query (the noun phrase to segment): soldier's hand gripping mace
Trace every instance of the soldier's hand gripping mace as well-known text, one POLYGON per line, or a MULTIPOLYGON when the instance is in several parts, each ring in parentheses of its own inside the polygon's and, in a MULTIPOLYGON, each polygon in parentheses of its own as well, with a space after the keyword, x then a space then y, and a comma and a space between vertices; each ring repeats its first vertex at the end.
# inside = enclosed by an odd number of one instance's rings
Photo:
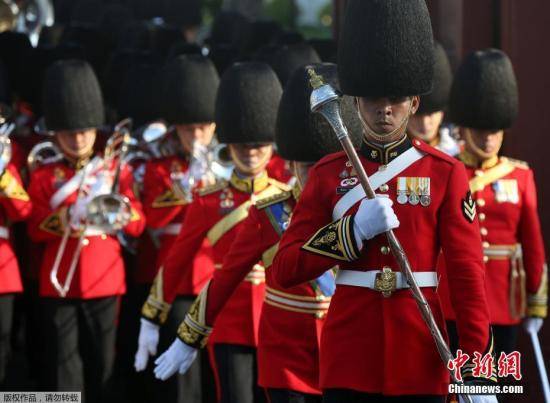
MULTIPOLYGON (((328 122, 335 132, 350 162, 357 173, 359 180, 368 199, 374 199, 376 195, 370 184, 369 179, 350 138, 341 116, 339 105, 340 96, 330 85, 325 83, 322 77, 316 74, 313 69, 309 69, 310 84, 313 89, 310 99, 311 111, 321 114, 328 122)), ((446 368, 453 356, 443 337, 428 303, 416 281, 412 271, 410 263, 399 241, 391 229, 386 234, 392 253, 399 265, 400 271, 405 277, 424 320, 432 335, 441 358, 446 368)), ((449 370, 451 378, 454 383, 461 384, 455 376, 453 371, 449 370)), ((464 399, 468 403, 472 402, 471 397, 465 394, 464 399)))

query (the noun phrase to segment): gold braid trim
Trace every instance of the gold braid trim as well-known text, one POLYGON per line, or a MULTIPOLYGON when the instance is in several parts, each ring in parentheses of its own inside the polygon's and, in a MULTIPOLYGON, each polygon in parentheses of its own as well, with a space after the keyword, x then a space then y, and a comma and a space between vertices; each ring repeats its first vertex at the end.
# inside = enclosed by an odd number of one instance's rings
POLYGON ((540 284, 538 289, 536 293, 528 295, 528 299, 527 316, 532 317, 547 318, 548 308, 548 269, 547 264, 544 264, 542 276, 540 284))
POLYGON ((142 316, 152 322, 161 325, 165 323, 172 305, 165 302, 163 296, 163 267, 161 267, 154 280, 148 297, 142 308, 142 316))
POLYGON ((178 329, 177 334, 180 339, 189 346, 197 348, 203 348, 207 345, 208 338, 212 331, 212 327, 206 325, 206 307, 209 282, 203 289, 194 301, 184 319, 181 323, 178 329))
POLYGON ((304 250, 339 260, 348 261, 353 261, 358 259, 360 255, 360 251, 357 246, 353 229, 353 216, 346 216, 322 228, 309 239, 301 248, 304 250))

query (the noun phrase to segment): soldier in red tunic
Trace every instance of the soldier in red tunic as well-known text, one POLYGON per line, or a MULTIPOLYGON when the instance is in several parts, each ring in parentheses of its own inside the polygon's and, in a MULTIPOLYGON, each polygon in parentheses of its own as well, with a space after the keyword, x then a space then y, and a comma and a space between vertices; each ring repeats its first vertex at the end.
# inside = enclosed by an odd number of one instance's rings
MULTIPOLYGON (((23 288, 17 260, 10 242, 10 230, 8 226, 10 222, 21 221, 28 217, 31 211, 31 202, 28 194, 24 189, 17 169, 13 163, 6 159, 1 158, 0 163, 2 171, 0 175, 0 388, 2 387, 5 377, 5 369, 9 358, 14 298, 15 294, 22 292, 23 288)), ((4 147, 9 146, 4 143, 4 147)))
MULTIPOLYGON (((42 327, 45 346, 41 388, 47 390, 86 391, 86 401, 93 402, 103 401, 112 374, 118 305, 118 297, 125 292, 125 281, 121 247, 114 231, 106 231, 103 227, 83 226, 87 218, 87 206, 94 197, 112 192, 111 166, 103 167, 100 162, 106 160, 92 154, 98 126, 102 126, 104 117, 102 98, 98 82, 91 68, 85 61, 67 60, 55 63, 47 71, 44 90, 44 111, 46 127, 55 133, 55 139, 63 154, 62 161, 41 166, 32 173, 29 191, 33 206, 28 228, 31 238, 45 245, 39 279, 43 323, 42 327), (68 284, 66 292, 52 281, 52 272, 64 233, 70 234, 60 261, 57 277, 61 285, 68 284), (67 278, 72 259, 80 244, 81 249, 71 283, 67 278)), ((124 220, 115 222, 128 235, 139 236, 145 225, 140 203, 136 199, 132 190, 132 178, 128 170, 121 169, 118 192, 127 198, 128 210, 124 220)))
MULTIPOLYGON (((185 215, 192 200, 194 190, 207 175, 212 175, 204 164, 205 160, 197 159, 197 147, 206 150, 213 138, 215 130, 215 103, 219 80, 216 69, 210 60, 200 55, 179 56, 167 64, 161 71, 160 116, 176 129, 166 135, 174 137, 179 146, 173 155, 153 159, 147 163, 145 172, 142 199, 148 227, 158 236, 159 248, 156 264, 143 262, 152 268, 154 277, 180 232, 185 215)), ((188 272, 180 279, 176 298, 173 303, 173 307, 160 335, 160 349, 166 349, 170 345, 172 336, 192 302, 206 283, 211 277, 214 270, 210 247, 205 240, 199 250, 188 272)), ((202 402, 201 373, 210 366, 205 353, 203 359, 197 361, 188 374, 166 383, 155 384, 156 398, 164 402, 177 401, 178 390, 185 390, 185 402, 202 402)), ((148 361, 149 353, 140 341, 135 364, 136 370, 141 371, 145 369, 148 361)), ((141 318, 143 327, 150 323, 141 318)))
MULTIPOLYGON (((511 62, 503 52, 495 49, 474 52, 467 56, 457 73, 451 94, 450 111, 453 122, 460 126, 461 135, 465 141, 465 150, 457 157, 466 165, 472 197, 475 202, 480 223, 479 231, 482 239, 485 265, 486 289, 490 318, 494 333, 497 357, 503 352, 509 353, 515 349, 519 324, 539 330, 547 313, 547 291, 548 277, 543 243, 537 207, 537 195, 533 171, 523 162, 498 156, 502 143, 504 130, 511 127, 516 118, 518 110, 518 98, 517 85, 511 62)), ((446 298, 443 305, 446 318, 451 321, 451 334, 455 333, 454 329, 455 313, 446 298)), ((449 294, 446 282, 442 277, 441 291, 443 295, 449 294)), ((444 277, 448 270, 441 270, 444 277)))
MULTIPOLYGON (((339 77, 343 93, 356 97, 364 134, 359 157, 379 198, 365 199, 355 171, 343 152, 325 157, 310 170, 307 184, 294 211, 290 226, 283 236, 272 266, 275 281, 283 287, 291 287, 316 278, 334 265, 339 264, 336 293, 332 298, 321 340, 320 359, 320 385, 326 402, 443 402, 448 392, 449 374, 439 355, 433 339, 383 234, 393 228, 409 259, 414 276, 432 310, 439 328, 444 330, 444 319, 438 301, 436 264, 441 247, 445 253, 449 277, 452 281, 451 298, 456 309, 462 349, 469 355, 492 353, 492 340, 484 287, 482 250, 475 209, 469 190, 464 166, 456 160, 418 140, 409 140, 405 132, 409 116, 415 113, 419 104, 419 95, 430 91, 432 83, 433 46, 430 19, 425 2, 421 0, 350 0, 348 4, 339 49, 339 77)), ((462 369, 462 376, 468 382, 473 381, 473 362, 468 362, 462 369)), ((486 397, 472 396, 478 402, 486 397)))
POLYGON ((435 58, 433 88, 431 92, 420 97, 420 105, 417 113, 410 118, 408 125, 408 134, 425 142, 431 146, 436 148, 452 156, 456 156, 460 152, 460 147, 454 136, 454 127, 451 125, 443 124, 450 93, 453 77, 450 64, 445 50, 440 43, 435 42, 434 47, 434 60, 435 58))
MULTIPOLYGON (((200 189, 188 209, 180 232, 168 255, 164 260, 142 311, 145 319, 140 343, 145 343, 148 351, 156 347, 155 333, 166 320, 178 290, 180 282, 186 280, 196 254, 206 239, 212 248, 215 267, 220 270, 224 258, 248 214, 249 208, 259 199, 288 190, 286 185, 269 178, 265 170, 271 156, 277 110, 282 90, 275 74, 268 65, 260 63, 240 63, 227 70, 221 81, 216 102, 216 122, 219 141, 228 145, 235 168, 229 180, 200 189)), ((211 335, 212 347, 209 352, 214 355, 222 401, 252 402, 261 391, 256 390, 255 373, 255 348, 257 344, 258 323, 264 295, 265 272, 262 266, 256 265, 238 287, 234 295, 220 314, 218 320, 221 331, 211 335)))
MULTIPOLYGON (((339 149, 339 144, 330 127, 321 116, 311 114, 309 103, 311 91, 307 69, 302 67, 297 70, 285 88, 279 109, 276 136, 276 143, 279 154, 289 161, 296 178, 296 182, 292 191, 283 191, 273 196, 258 201, 249 214, 224 261, 222 269, 216 272, 213 278, 197 299, 180 328, 175 345, 186 344, 197 349, 206 345, 208 336, 195 329, 197 324, 209 335, 220 312, 233 293, 255 264, 261 261, 266 269, 266 295, 260 319, 258 350, 258 372, 259 384, 267 390, 271 402, 321 402, 321 392, 318 386, 318 345, 322 327, 334 288, 334 275, 331 269, 315 280, 287 289, 282 289, 274 280, 269 268, 282 234, 287 228, 293 208, 306 181, 309 168, 323 156, 339 149)), ((168 354, 159 360, 158 371, 163 378, 183 370, 192 362, 187 355, 175 356, 168 354)), ((353 98, 345 97, 342 103, 344 118, 359 145, 361 132, 353 98)), ((317 64, 312 66, 337 88, 336 66, 332 64, 317 64)), ((185 348, 189 354, 194 354, 194 349, 185 348)), ((225 330, 216 324, 217 331, 225 330)))

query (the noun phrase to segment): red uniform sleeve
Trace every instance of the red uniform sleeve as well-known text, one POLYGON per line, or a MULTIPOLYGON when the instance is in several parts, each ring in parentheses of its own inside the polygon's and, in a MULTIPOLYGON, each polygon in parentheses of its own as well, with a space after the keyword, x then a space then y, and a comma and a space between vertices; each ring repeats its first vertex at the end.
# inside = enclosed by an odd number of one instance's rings
POLYGON ((32 206, 30 198, 23 186, 21 178, 14 164, 10 163, 0 178, 0 203, 6 213, 9 220, 14 221, 20 221, 26 219, 31 213, 32 206))
POLYGON ((224 259, 222 269, 216 270, 208 287, 207 294, 206 323, 210 325, 214 323, 217 316, 233 293, 241 282, 252 269, 254 265, 260 261, 263 253, 271 246, 277 242, 277 238, 275 231, 266 226, 262 226, 261 221, 260 214, 264 214, 255 208, 250 208, 248 217, 242 224, 242 228, 239 232, 228 253, 224 259), (275 235, 271 237, 265 233, 271 230, 275 235))
POLYGON ((128 235, 134 237, 139 237, 145 228, 145 218, 141 203, 136 197, 133 190, 133 176, 128 168, 124 168, 121 173, 120 184, 120 193, 129 199, 131 208, 131 221, 124 227, 123 231, 128 235))
POLYGON ((524 259, 524 266, 526 273, 526 279, 527 291, 532 294, 536 293, 540 287, 545 259, 545 255, 539 217, 537 207, 537 193, 533 173, 530 169, 527 174, 526 187, 523 196, 523 200, 518 237, 522 246, 524 259))
POLYGON ((485 286, 483 256, 480 233, 477 218, 467 214, 474 205, 469 192, 468 181, 465 169, 461 163, 456 163, 454 167, 447 187, 446 196, 439 212, 439 235, 446 263, 451 302, 456 314, 456 319, 461 349, 470 354, 477 352, 483 353, 490 352, 492 341, 489 324, 489 317, 485 292, 485 286))
POLYGON ((182 271, 191 270, 193 261, 210 227, 211 222, 208 218, 205 209, 203 198, 197 197, 190 205, 183 224, 182 229, 171 248, 168 254, 162 263, 156 276, 147 299, 142 308, 142 316, 151 321, 162 325, 166 320, 170 311, 171 305, 175 299, 179 288, 180 279, 186 277, 182 275, 182 271))
POLYGON ((171 223, 181 212, 184 207, 184 202, 171 202, 159 203, 159 198, 171 191, 171 187, 167 180, 157 167, 159 165, 152 162, 148 162, 145 169, 143 196, 142 198, 144 211, 147 218, 147 225, 151 228, 157 229, 162 228, 171 223))
POLYGON ((319 255, 303 250, 302 247, 318 230, 332 221, 331 213, 332 208, 327 205, 323 197, 319 197, 320 186, 318 173, 314 166, 309 172, 308 180, 295 209, 290 225, 283 235, 279 248, 272 265, 271 270, 277 283, 284 288, 292 287, 316 278, 335 265, 338 261, 332 258, 319 255))
POLYGON ((209 229, 209 221, 206 214, 202 198, 199 197, 190 205, 180 233, 176 239, 167 256, 163 261, 161 266, 162 270, 158 275, 162 274, 163 292, 165 301, 171 304, 174 300, 176 296, 182 271, 191 269, 193 260, 201 245, 209 229))

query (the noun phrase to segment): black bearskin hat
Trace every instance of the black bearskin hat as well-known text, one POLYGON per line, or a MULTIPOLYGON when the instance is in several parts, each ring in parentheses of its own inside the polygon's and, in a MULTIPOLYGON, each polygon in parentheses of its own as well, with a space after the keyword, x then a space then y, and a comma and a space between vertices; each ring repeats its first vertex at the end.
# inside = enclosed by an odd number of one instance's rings
POLYGON ((510 59, 504 52, 496 49, 488 49, 468 54, 456 73, 451 92, 450 103, 450 118, 455 124, 465 127, 480 129, 495 130, 509 129, 513 124, 518 114, 518 91, 516 79, 510 59))
POLYGON ((54 63, 47 69, 44 81, 43 98, 43 109, 46 126, 48 130, 56 131, 65 130, 75 130, 101 127, 104 123, 104 108, 101 90, 97 79, 92 69, 88 63, 82 60, 71 59, 73 60, 62 60, 54 63))
POLYGON ((235 64, 225 72, 222 78, 216 102, 216 119, 218 139, 221 143, 264 143, 273 142, 278 108, 282 90, 280 83, 275 73, 267 64, 255 62, 235 64))
POLYGON ((265 61, 270 65, 277 75, 282 85, 284 86, 296 69, 308 64, 320 63, 321 61, 316 51, 307 43, 300 43, 298 44, 290 45, 277 48, 266 56, 265 61))
MULTIPOLYGON (((337 68, 335 64, 324 63, 305 66, 297 69, 288 82, 284 89, 278 113, 276 132, 276 143, 278 152, 281 157, 287 160, 306 162, 315 162, 328 154, 336 152, 342 149, 334 131, 322 115, 310 112, 310 98, 312 89, 309 83, 308 69, 313 68, 317 74, 321 75, 328 84, 339 91, 339 86, 337 74, 337 68)), ((354 98, 349 96, 343 96, 340 103, 342 117, 353 143, 357 146, 361 145, 362 130, 356 107, 354 98)))
POLYGON ((215 67, 209 58, 199 55, 184 55, 175 58, 166 65, 162 72, 162 80, 160 96, 161 110, 161 116, 172 124, 187 124, 213 122, 215 118, 215 110, 216 96, 219 84, 219 77, 215 67))
POLYGON ((446 52, 440 43, 436 42, 434 45, 434 57, 435 61, 434 68, 434 72, 433 87, 431 92, 420 97, 420 106, 417 112, 419 114, 430 114, 436 112, 445 110, 447 108, 453 77, 450 64, 446 52))
POLYGON ((348 3, 338 50, 338 68, 341 87, 343 92, 348 95, 366 97, 409 96, 428 93, 432 89, 433 69, 433 39, 430 18, 425 0, 350 0, 348 3))

